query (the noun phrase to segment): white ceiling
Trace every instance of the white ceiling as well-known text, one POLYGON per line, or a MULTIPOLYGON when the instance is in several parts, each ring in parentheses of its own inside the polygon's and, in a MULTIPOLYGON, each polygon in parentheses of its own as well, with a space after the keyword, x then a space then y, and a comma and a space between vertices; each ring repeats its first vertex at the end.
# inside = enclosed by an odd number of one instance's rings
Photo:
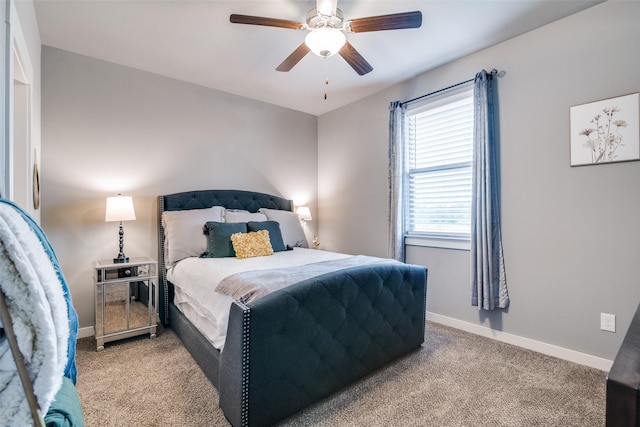
POLYGON ((433 0, 414 1, 394 0, 339 0, 338 4, 347 19, 418 10, 423 14, 422 28, 352 34, 347 35, 348 40, 373 67, 373 71, 361 77, 338 55, 324 59, 309 53, 288 73, 274 70, 304 39, 307 31, 229 23, 229 14, 234 13, 285 19, 303 22, 308 11, 316 6, 315 0, 123 0, 35 0, 35 7, 42 44, 293 109, 317 116, 365 97, 413 76, 600 3, 601 0, 433 0), (329 77, 328 98, 323 99, 325 74, 329 77))

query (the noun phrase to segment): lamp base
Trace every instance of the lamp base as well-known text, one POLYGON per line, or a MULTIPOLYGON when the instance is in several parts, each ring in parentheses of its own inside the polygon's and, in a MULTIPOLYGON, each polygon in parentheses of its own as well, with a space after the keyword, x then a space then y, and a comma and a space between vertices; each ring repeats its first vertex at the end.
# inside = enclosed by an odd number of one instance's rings
POLYGON ((114 263, 125 263, 129 261, 129 258, 125 256, 123 249, 124 245, 123 244, 123 239, 124 233, 122 221, 120 221, 119 230, 119 252, 115 258, 113 260, 114 263))

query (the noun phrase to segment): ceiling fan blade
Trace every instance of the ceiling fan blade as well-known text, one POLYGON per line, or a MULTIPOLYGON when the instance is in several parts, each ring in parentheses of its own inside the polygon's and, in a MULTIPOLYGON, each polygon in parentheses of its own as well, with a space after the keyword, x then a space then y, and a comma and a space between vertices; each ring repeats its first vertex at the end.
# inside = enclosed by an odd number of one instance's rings
POLYGON ((393 14, 354 19, 349 22, 350 30, 355 33, 377 31, 402 29, 413 28, 419 28, 422 23, 422 13, 418 11, 393 14))
POLYGON ((276 69, 278 71, 286 72, 291 70, 310 50, 304 42, 290 54, 276 69))
POLYGON ((234 14, 230 14, 230 22, 233 23, 266 26, 283 28, 292 29, 301 29, 304 27, 302 23, 294 21, 279 19, 246 15, 234 14))
POLYGON ((351 44, 347 41, 338 53, 342 56, 349 65, 361 76, 370 72, 374 69, 351 44))

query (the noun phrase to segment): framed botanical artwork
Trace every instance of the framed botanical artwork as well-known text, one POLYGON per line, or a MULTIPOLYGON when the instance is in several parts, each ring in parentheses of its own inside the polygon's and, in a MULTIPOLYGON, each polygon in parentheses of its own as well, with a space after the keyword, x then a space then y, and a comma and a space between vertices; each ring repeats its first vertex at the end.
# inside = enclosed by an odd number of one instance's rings
POLYGON ((640 160, 640 106, 639 93, 627 95, 570 107, 570 166, 577 166, 640 160))

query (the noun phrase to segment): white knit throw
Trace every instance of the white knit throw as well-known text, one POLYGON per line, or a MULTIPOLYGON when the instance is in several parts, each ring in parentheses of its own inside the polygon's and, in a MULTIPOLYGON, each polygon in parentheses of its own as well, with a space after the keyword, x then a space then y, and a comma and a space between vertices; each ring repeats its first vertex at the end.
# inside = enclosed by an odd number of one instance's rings
MULTIPOLYGON (((25 359, 27 368, 40 409, 45 414, 61 385, 67 358, 67 343, 69 335, 68 313, 61 284, 41 242, 18 211, 9 205, 0 202, 0 286, 5 296, 19 348, 25 359)), ((33 424, 22 384, 5 335, 0 338, 0 426, 28 426, 33 424)))

